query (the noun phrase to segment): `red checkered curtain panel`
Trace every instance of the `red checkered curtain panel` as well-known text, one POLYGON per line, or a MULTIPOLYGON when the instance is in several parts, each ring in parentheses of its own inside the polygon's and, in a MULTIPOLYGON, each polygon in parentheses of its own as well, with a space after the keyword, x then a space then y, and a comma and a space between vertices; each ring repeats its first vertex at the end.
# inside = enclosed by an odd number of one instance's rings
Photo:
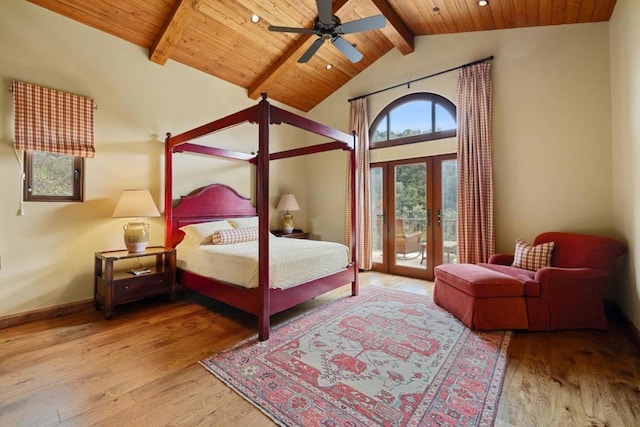
POLYGON ((66 154, 81 157, 95 157, 94 138, 94 116, 95 104, 92 99, 19 81, 13 81, 12 86, 14 109, 15 148, 21 150, 32 150, 66 154))
MULTIPOLYGON (((359 189, 359 200, 357 200, 358 212, 357 224, 359 241, 358 248, 359 269, 371 270, 371 244, 370 237, 371 233, 369 199, 369 130, 368 107, 367 98, 350 101, 350 129, 356 132, 358 139, 356 158, 357 166, 356 182, 359 189)), ((351 206, 350 201, 352 194, 350 187, 347 183, 345 222, 345 244, 350 247, 351 233, 351 206)), ((347 181, 349 184, 350 169, 349 161, 347 172, 347 181)))
POLYGON ((495 251, 495 241, 492 166, 492 96, 491 63, 486 62, 462 68, 459 72, 457 92, 458 176, 458 230, 459 262, 464 263, 486 262, 495 251))

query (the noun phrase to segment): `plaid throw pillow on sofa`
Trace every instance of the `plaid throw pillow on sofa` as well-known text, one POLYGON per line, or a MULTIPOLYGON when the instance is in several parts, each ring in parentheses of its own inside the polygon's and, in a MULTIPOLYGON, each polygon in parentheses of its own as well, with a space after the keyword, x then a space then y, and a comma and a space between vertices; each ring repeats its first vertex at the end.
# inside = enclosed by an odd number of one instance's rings
POLYGON ((212 243, 220 245, 238 243, 256 240, 258 239, 258 227, 245 227, 247 228, 228 229, 224 229, 215 231, 212 236, 212 243))
POLYGON ((550 266, 551 257, 554 246, 554 242, 550 242, 544 243, 534 246, 520 239, 516 239, 516 242, 513 266, 529 270, 536 271, 541 268, 550 266))

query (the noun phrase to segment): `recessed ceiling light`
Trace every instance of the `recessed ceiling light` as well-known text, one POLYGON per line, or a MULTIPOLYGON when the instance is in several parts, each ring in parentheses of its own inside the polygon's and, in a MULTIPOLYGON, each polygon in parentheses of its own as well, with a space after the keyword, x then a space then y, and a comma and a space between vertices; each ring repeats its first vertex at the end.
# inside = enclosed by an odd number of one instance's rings
POLYGON ((251 22, 255 24, 256 24, 260 21, 260 17, 256 14, 252 14, 251 18, 251 22))
POLYGON ((327 64, 325 68, 328 70, 331 70, 333 67, 333 65, 331 64, 327 64))
POLYGON ((478 5, 481 6, 487 6, 489 2, 488 0, 478 0, 478 5))

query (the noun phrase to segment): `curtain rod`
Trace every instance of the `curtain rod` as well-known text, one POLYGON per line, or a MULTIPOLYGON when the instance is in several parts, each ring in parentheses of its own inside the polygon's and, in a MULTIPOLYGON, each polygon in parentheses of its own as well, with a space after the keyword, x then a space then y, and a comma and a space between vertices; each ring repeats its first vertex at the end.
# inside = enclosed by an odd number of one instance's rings
POLYGON ((452 68, 425 76, 392 86, 388 87, 369 93, 352 98, 347 100, 350 102, 360 99, 365 98, 369 96, 407 85, 407 87, 410 87, 410 84, 419 81, 433 77, 453 71, 466 67, 487 61, 491 61, 495 58, 492 54, 491 56, 471 62, 452 68))

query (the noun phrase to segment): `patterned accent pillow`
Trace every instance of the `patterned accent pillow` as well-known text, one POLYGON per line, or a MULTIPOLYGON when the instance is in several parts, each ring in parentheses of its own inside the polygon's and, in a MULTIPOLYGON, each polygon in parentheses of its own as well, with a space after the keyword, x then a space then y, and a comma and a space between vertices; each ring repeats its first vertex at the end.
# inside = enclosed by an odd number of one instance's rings
POLYGON ((184 232, 187 238, 197 245, 206 244, 211 244, 211 236, 216 230, 225 229, 233 229, 230 223, 224 220, 217 221, 214 221, 198 223, 180 227, 180 230, 184 232))
POLYGON ((554 247, 554 242, 549 242, 543 243, 533 246, 520 239, 516 239, 516 242, 513 266, 533 271, 536 271, 541 268, 550 266, 552 252, 554 247))
POLYGON ((212 236, 212 240, 213 244, 220 245, 231 244, 258 240, 258 227, 244 227, 246 228, 228 229, 224 229, 215 231, 212 236))

